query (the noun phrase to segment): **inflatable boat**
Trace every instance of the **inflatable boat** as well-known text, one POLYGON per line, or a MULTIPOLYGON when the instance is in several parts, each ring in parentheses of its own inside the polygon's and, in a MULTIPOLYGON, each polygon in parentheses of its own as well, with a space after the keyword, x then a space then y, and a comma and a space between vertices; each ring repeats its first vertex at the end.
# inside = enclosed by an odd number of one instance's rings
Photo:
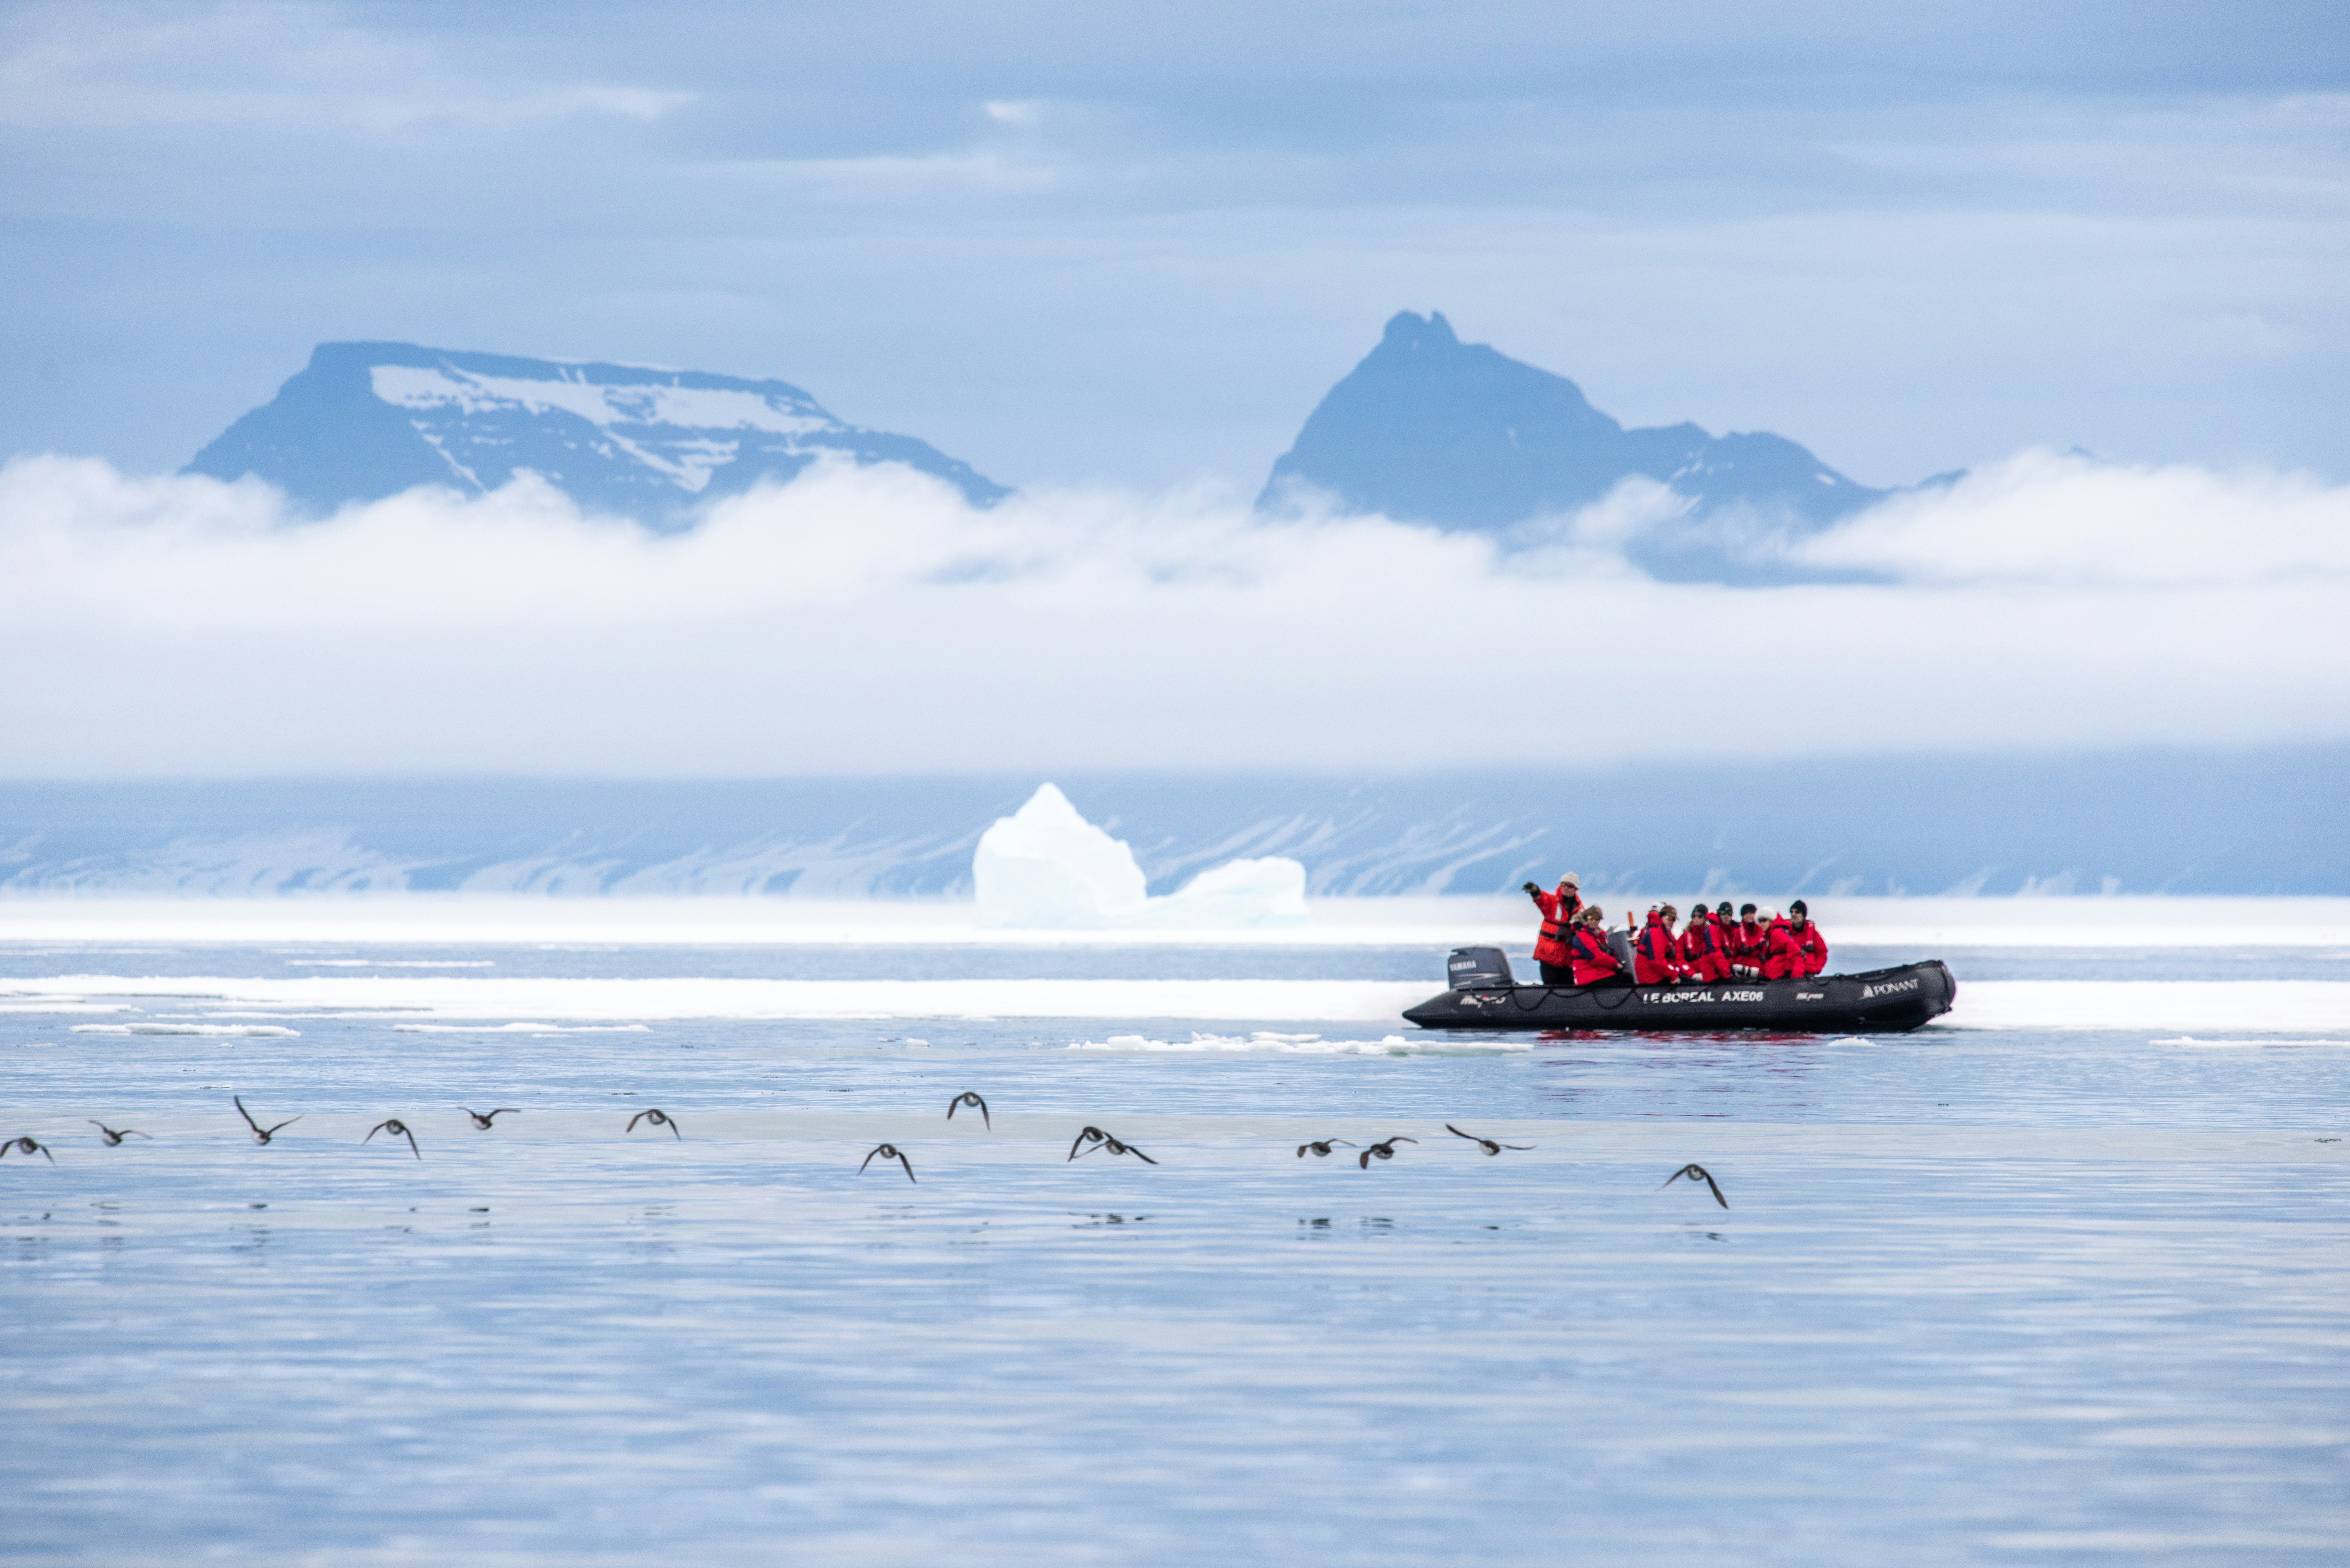
POLYGON ((1424 1028, 1491 1030, 1832 1033, 1867 1033, 1911 1031, 1950 1010, 1957 985, 1945 963, 1936 960, 1852 975, 1825 975, 1805 980, 1740 981, 1649 986, 1559 987, 1515 982, 1504 954, 1496 948, 1456 949, 1447 962, 1451 989, 1404 1012, 1403 1018, 1424 1028))

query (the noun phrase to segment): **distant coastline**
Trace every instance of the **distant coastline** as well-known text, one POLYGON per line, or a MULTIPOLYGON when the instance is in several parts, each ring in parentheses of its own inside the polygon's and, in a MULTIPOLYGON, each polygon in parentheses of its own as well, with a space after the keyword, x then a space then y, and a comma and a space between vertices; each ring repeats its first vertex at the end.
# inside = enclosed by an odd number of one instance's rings
MULTIPOLYGON (((1513 894, 1522 881, 1576 871, 1594 898, 1656 892, 1718 897, 2350 896, 2350 744, 2201 752, 2149 749, 2066 757, 1928 757, 1619 765, 1586 771, 1524 769, 1389 776, 1055 773, 1055 778, 1086 814, 1130 843, 1155 894, 1164 895, 1208 866, 1244 856, 1288 856, 1304 863, 1312 898, 1513 894)), ((1042 783, 1038 775, 968 774, 929 777, 674 782, 473 778, 0 782, 0 897, 149 897, 462 892, 569 898, 706 896, 830 900, 967 898, 977 836, 1042 783)))

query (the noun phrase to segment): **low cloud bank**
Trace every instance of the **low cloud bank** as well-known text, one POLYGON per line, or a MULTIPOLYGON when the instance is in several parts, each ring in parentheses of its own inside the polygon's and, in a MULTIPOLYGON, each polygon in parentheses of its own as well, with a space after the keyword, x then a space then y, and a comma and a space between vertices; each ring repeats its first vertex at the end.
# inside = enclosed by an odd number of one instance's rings
POLYGON ((1524 548, 1372 518, 1322 515, 1267 524, 1229 495, 1047 493, 975 512, 947 488, 904 471, 831 468, 717 504, 694 533, 666 537, 591 516, 533 481, 474 500, 421 491, 298 525, 263 485, 126 477, 96 460, 21 458, 0 471, 0 649, 15 677, 0 688, 0 767, 17 777, 482 770, 651 776, 1089 767, 1334 769, 2342 739, 2350 730, 2350 491, 2295 476, 2124 466, 2032 452, 1779 549, 1792 564, 1887 579, 1753 590, 1652 582, 1621 553, 1654 519, 1650 500, 1621 494, 1524 548))

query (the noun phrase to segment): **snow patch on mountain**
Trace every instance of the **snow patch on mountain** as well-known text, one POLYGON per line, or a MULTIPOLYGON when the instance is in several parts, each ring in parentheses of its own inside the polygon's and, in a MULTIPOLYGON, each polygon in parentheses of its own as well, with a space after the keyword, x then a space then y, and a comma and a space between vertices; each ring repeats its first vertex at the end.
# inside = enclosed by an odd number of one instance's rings
POLYGON ((390 343, 331 343, 318 346, 308 367, 198 454, 187 471, 229 481, 255 474, 317 512, 436 484, 482 493, 534 473, 588 510, 634 518, 660 529, 691 526, 696 504, 764 482, 786 483, 817 461, 900 464, 945 482, 982 506, 1002 499, 1009 491, 917 439, 855 427, 835 417, 804 389, 787 383, 629 365, 534 359, 390 343))
POLYGON ((370 366, 371 389, 383 400, 409 410, 468 415, 518 406, 535 414, 561 410, 598 425, 662 425, 702 429, 749 429, 792 434, 844 428, 809 401, 794 408, 783 394, 726 389, 654 385, 640 387, 597 385, 564 378, 552 380, 461 373, 448 368, 370 366))

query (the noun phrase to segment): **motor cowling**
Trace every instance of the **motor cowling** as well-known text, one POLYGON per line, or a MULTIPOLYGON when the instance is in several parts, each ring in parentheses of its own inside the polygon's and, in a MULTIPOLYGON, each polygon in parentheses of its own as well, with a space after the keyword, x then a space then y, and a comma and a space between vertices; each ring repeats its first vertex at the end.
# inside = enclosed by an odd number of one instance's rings
POLYGON ((1505 952, 1497 947, 1466 947, 1451 950, 1447 962, 1448 981, 1451 988, 1457 991, 1510 988, 1515 984, 1505 952))

